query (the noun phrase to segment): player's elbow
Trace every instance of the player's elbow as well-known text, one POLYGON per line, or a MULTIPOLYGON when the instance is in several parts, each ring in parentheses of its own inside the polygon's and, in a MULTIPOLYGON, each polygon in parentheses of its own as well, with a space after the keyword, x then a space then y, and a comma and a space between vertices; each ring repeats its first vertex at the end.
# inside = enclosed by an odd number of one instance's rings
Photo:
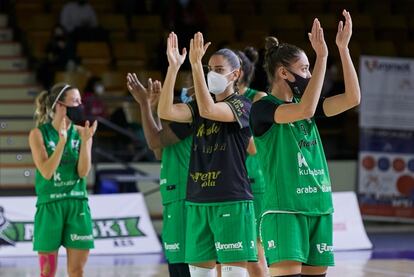
POLYGON ((147 142, 148 147, 151 151, 155 151, 160 148, 161 148, 161 143, 159 141, 153 140, 151 140, 147 142))
POLYGON ((315 113, 315 109, 311 107, 304 107, 301 111, 301 118, 307 119, 305 118, 311 118, 313 117, 315 113))
POLYGON ((214 114, 214 108, 212 107, 203 107, 199 109, 200 116, 207 119, 211 119, 213 114, 214 114))
POLYGON ((78 176, 81 178, 87 177, 89 173, 90 169, 90 167, 80 167, 82 168, 78 168, 78 176))
POLYGON ((43 178, 49 181, 50 180, 52 179, 54 173, 52 171, 44 169, 39 169, 39 171, 43 178))
POLYGON ((171 109, 158 109, 157 112, 160 119, 169 120, 169 121, 173 121, 174 115, 173 117, 173 113, 171 109))

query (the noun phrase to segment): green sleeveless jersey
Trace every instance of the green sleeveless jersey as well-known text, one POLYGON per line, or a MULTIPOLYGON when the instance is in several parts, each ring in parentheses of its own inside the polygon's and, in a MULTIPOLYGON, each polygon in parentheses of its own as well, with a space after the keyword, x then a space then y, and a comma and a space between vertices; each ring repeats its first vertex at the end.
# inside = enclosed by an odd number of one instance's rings
POLYGON ((191 154, 192 136, 189 136, 173 145, 163 148, 161 163, 160 180, 160 189, 163 205, 180 200, 184 200, 186 197, 186 192, 189 168, 189 163, 191 154))
POLYGON ((250 181, 253 194, 260 194, 265 192, 265 181, 262 169, 258 159, 257 153, 256 155, 247 155, 246 162, 246 167, 248 175, 250 181))
MULTIPOLYGON (((81 140, 78 132, 72 123, 67 132, 67 139, 59 166, 58 167, 50 180, 45 179, 38 170, 36 170, 35 183, 35 188, 37 196, 37 205, 69 198, 86 199, 87 197, 86 182, 86 177, 82 178, 79 177, 77 169, 81 140)), ((58 131, 53 127, 51 123, 47 123, 37 127, 41 132, 46 150, 49 157, 53 154, 58 143, 59 139, 58 131)))
MULTIPOLYGON (((246 159, 246 166, 248 174, 251 184, 253 194, 257 194, 264 193, 265 189, 265 183, 263 173, 257 157, 256 155, 248 155, 246 159)), ((247 88, 247 89, 243 95, 247 98, 252 102, 253 102, 254 98, 258 91, 258 90, 253 89, 251 88, 247 88)))
MULTIPOLYGON (((323 148, 317 127, 313 118, 286 124, 281 124, 273 123, 271 127, 263 135, 255 137, 255 141, 258 155, 265 177, 266 187, 264 212, 269 213, 274 212, 281 213, 285 212, 290 213, 299 213, 307 215, 318 215, 329 214, 333 212, 331 192, 331 184, 326 160, 323 148)), ((268 95, 260 101, 269 101, 277 105, 285 103, 272 95, 268 95)))
POLYGON ((247 88, 247 89, 243 95, 244 96, 249 99, 249 100, 253 102, 254 98, 258 91, 254 89, 250 88, 247 88))

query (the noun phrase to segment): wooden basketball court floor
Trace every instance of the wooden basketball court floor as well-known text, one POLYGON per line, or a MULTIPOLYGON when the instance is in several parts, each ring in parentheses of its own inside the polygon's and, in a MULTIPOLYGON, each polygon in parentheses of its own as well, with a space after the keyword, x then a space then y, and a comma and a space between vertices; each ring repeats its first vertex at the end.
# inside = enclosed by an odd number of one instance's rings
MULTIPOLYGON (((151 258, 147 255, 128 256, 114 257, 110 256, 100 257, 95 256, 90 258, 86 267, 84 276, 89 277, 113 277, 133 276, 146 277, 163 277, 168 276, 168 270, 166 264, 161 262, 161 259, 156 260, 151 258)), ((363 259, 366 253, 362 252, 352 252, 352 257, 341 258, 341 254, 337 255, 336 266, 329 269, 327 276, 344 277, 384 277, 388 276, 403 277, 414 277, 414 260, 401 258, 369 260, 363 259)), ((39 276, 36 258, 21 258, 17 259, 3 258, 0 264, 0 276, 17 277, 39 276)), ((62 256, 59 263, 59 267, 57 276, 66 276, 65 269, 66 264, 62 256)))
MULTIPOLYGON (((404 233, 405 234, 369 235, 374 245, 374 250, 339 252, 335 253, 336 257, 336 266, 329 269, 327 276, 340 277, 414 277, 414 232, 404 233)), ((85 271, 84 277, 122 277, 127 276, 150 277, 163 277, 168 276, 168 269, 162 254, 147 254, 145 255, 128 255, 106 256, 90 256, 85 271)), ((11 258, 0 258, 0 276, 20 277, 39 276, 37 261, 37 257, 11 258)), ((66 264, 65 257, 60 257, 59 261, 58 276, 66 276, 66 264)))

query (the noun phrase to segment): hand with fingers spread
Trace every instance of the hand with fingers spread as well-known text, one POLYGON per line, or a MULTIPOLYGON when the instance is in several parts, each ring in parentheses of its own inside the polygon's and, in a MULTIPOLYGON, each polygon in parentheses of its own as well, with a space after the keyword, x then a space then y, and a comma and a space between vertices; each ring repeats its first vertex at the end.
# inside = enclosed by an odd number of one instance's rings
POLYGON ((63 118, 60 124, 59 129, 59 143, 61 139, 63 144, 64 143, 65 145, 67 138, 67 127, 66 120, 63 116, 63 118))
POLYGON ((194 35, 194 38, 190 40, 190 47, 189 56, 190 62, 191 64, 195 64, 201 61, 208 47, 210 46, 211 42, 204 44, 203 34, 199 32, 194 35))
POLYGON ((324 36, 323 30, 319 21, 317 18, 315 18, 313 24, 312 28, 311 33, 308 33, 309 39, 313 48, 316 53, 317 56, 322 57, 327 57, 328 55, 328 49, 325 41, 324 36))
POLYGON ((147 101, 149 101, 149 97, 153 89, 153 83, 151 78, 148 79, 148 87, 146 88, 142 85, 137 76, 135 73, 131 74, 132 73, 128 73, 127 76, 127 87, 129 91, 136 101, 141 105, 145 103, 147 101))
POLYGON ((150 92, 149 99, 151 107, 151 109, 155 114, 157 111, 157 110, 160 94, 162 89, 162 85, 160 81, 156 80, 153 83, 152 89, 150 92))
POLYGON ((345 10, 342 13, 345 18, 345 23, 342 22, 344 21, 340 21, 338 25, 338 31, 336 37, 336 43, 339 49, 346 49, 348 46, 352 33, 352 20, 349 12, 345 10))
POLYGON ((90 122, 88 121, 85 122, 85 126, 83 128, 80 132, 81 139, 83 142, 87 142, 88 141, 92 138, 96 131, 97 127, 97 121, 95 120, 91 127, 90 124, 90 122))
POLYGON ((180 54, 178 46, 178 40, 177 35, 173 32, 171 32, 167 40, 167 56, 169 64, 171 67, 178 68, 182 65, 185 60, 187 52, 185 47, 182 49, 182 53, 180 54))

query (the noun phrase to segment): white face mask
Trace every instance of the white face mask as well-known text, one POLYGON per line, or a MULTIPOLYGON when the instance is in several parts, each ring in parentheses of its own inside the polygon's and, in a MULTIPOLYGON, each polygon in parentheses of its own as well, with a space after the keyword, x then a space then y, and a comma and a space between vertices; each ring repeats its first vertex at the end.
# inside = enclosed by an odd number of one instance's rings
POLYGON ((103 95, 105 90, 104 86, 101 84, 97 84, 96 86, 95 84, 94 90, 97 95, 103 95))
POLYGON ((230 84, 234 81, 228 82, 227 80, 225 76, 226 76, 234 72, 235 70, 224 75, 218 73, 214 71, 212 71, 208 72, 207 77, 207 81, 210 94, 211 93, 217 95, 223 93, 229 84, 230 84))

